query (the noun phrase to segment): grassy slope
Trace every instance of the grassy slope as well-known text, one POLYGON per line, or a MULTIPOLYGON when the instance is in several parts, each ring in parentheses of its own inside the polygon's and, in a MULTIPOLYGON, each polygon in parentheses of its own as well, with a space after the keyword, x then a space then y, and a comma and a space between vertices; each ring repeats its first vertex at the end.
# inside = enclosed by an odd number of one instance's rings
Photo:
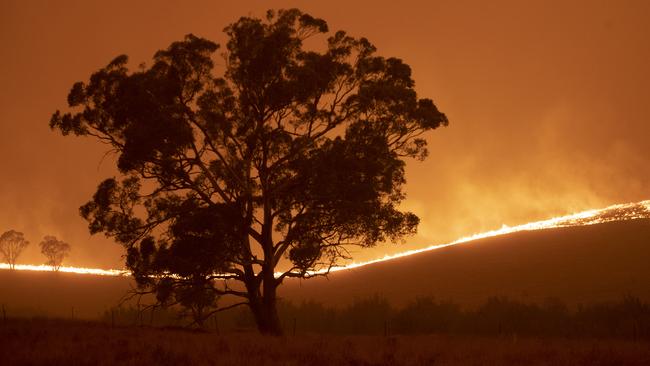
POLYGON ((0 353, 4 365, 249 365, 438 365, 646 365, 650 363, 650 344, 607 340, 531 339, 423 336, 375 337, 366 336, 344 337, 328 337, 304 335, 280 338, 264 337, 254 334, 239 334, 224 336, 208 333, 193 333, 185 331, 141 328, 112 328, 99 323, 72 321, 12 319, 0 325, 0 353))
MULTIPOLYGON (((292 301, 313 300, 330 305, 341 305, 350 302, 355 296, 363 298, 379 293, 385 296, 396 305, 400 305, 418 296, 434 296, 440 299, 448 299, 464 305, 475 305, 484 302, 488 296, 503 295, 520 300, 538 302, 548 297, 557 297, 571 304, 613 300, 619 300, 628 293, 650 301, 650 230, 650 219, 580 227, 524 232, 481 240, 342 272, 332 273, 328 279, 318 278, 305 281, 288 281, 281 287, 281 296, 292 301)), ((131 279, 57 273, 14 272, 0 269, 0 303, 6 304, 11 316, 27 311, 68 318, 73 306, 77 317, 92 318, 117 303, 129 288, 131 279)))
POLYGON ((82 275, 66 273, 19 271, 0 270, 0 303, 5 304, 10 316, 21 315, 43 315, 68 318, 72 316, 72 308, 74 307, 74 316, 80 318, 95 318, 106 309, 116 305, 129 289, 132 282, 130 278, 89 275, 82 275))
POLYGON ((650 220, 637 220, 588 226, 524 232, 484 239, 363 267, 349 271, 332 273, 328 279, 319 278, 288 283, 281 291, 285 297, 294 300, 312 300, 338 306, 357 296, 363 298, 379 293, 395 304, 402 304, 418 296, 434 296, 440 299, 449 299, 464 305, 477 305, 490 296, 501 295, 524 301, 540 302, 549 297, 557 297, 570 304, 618 300, 627 294, 634 294, 647 302, 650 298, 650 220))

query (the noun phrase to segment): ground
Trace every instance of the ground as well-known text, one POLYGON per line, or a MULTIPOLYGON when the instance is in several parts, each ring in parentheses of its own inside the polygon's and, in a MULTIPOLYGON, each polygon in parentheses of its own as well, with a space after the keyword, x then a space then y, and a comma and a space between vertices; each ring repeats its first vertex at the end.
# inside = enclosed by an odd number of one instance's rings
POLYGON ((485 365, 650 365, 650 343, 600 339, 566 339, 562 338, 544 339, 536 338, 524 339, 513 336, 495 337, 456 337, 440 335, 412 336, 346 336, 294 335, 283 337, 266 337, 249 333, 221 334, 173 329, 130 327, 115 327, 97 322, 43 319, 8 319, 0 325, 0 353, 3 365, 261 365, 485 365))

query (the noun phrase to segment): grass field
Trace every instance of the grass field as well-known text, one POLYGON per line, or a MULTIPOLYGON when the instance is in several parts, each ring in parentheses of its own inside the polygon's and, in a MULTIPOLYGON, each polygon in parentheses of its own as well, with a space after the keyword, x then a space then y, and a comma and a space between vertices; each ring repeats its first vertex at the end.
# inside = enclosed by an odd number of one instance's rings
POLYGON ((650 364, 650 343, 617 340, 587 339, 492 337, 412 336, 333 336, 303 335, 280 337, 264 337, 256 334, 242 333, 223 335, 172 329, 125 327, 112 328, 103 323, 79 321, 44 319, 9 319, 0 325, 0 363, 4 365, 283 365, 644 365, 650 364))

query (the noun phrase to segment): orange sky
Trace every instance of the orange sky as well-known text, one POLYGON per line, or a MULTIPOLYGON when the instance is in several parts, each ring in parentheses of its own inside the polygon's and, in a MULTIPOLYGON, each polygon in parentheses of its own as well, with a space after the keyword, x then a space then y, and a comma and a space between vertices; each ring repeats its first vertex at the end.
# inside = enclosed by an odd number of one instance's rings
POLYGON ((328 21, 331 30, 341 29, 371 39, 382 55, 400 57, 412 66, 419 94, 431 98, 450 119, 450 127, 429 134, 430 156, 423 164, 412 160, 408 165, 407 201, 404 206, 422 217, 419 234, 400 246, 381 246, 358 254, 360 260, 452 240, 467 234, 609 204, 650 198, 650 41, 650 1, 406 1, 82 1, 39 1, 1 0, 0 9, 0 232, 10 229, 22 230, 32 243, 19 262, 42 263, 37 244, 46 233, 55 235, 73 245, 68 265, 120 267, 122 248, 100 236, 90 237, 77 209, 93 195, 98 181, 113 174, 110 160, 100 164, 105 147, 89 139, 62 137, 47 128, 51 112, 65 107, 67 94, 74 81, 84 80, 118 54, 127 53, 134 64, 150 61, 153 53, 190 32, 224 44, 223 28, 243 15, 262 16, 267 8, 298 7, 328 21))

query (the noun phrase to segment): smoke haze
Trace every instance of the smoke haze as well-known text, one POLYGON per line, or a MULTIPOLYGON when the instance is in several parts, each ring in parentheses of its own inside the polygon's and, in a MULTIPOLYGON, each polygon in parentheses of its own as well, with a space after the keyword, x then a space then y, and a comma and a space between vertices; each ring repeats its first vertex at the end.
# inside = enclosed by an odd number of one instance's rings
POLYGON ((56 109, 65 109, 67 93, 74 82, 86 79, 119 54, 129 54, 132 65, 149 62, 154 52, 191 33, 225 44, 224 27, 244 15, 262 16, 267 9, 297 7, 327 21, 332 31, 343 29, 355 36, 365 36, 377 46, 379 55, 400 57, 412 67, 419 95, 431 98, 450 119, 449 127, 429 133, 430 157, 423 162, 408 161, 405 208, 421 216, 420 232, 402 245, 384 245, 357 253, 355 259, 362 260, 451 240, 464 235, 606 205, 650 198, 650 102, 650 21, 650 3, 643 1, 388 1, 242 1, 226 5, 211 1, 110 1, 1 1, 0 7, 0 233, 10 229, 22 230, 32 243, 19 260, 23 263, 43 263, 37 244, 48 233, 72 244, 72 252, 65 264, 90 267, 121 267, 122 248, 101 236, 90 236, 77 208, 91 197, 101 179, 114 175, 112 157, 103 158, 106 147, 87 138, 63 138, 48 129, 49 118, 56 109))

